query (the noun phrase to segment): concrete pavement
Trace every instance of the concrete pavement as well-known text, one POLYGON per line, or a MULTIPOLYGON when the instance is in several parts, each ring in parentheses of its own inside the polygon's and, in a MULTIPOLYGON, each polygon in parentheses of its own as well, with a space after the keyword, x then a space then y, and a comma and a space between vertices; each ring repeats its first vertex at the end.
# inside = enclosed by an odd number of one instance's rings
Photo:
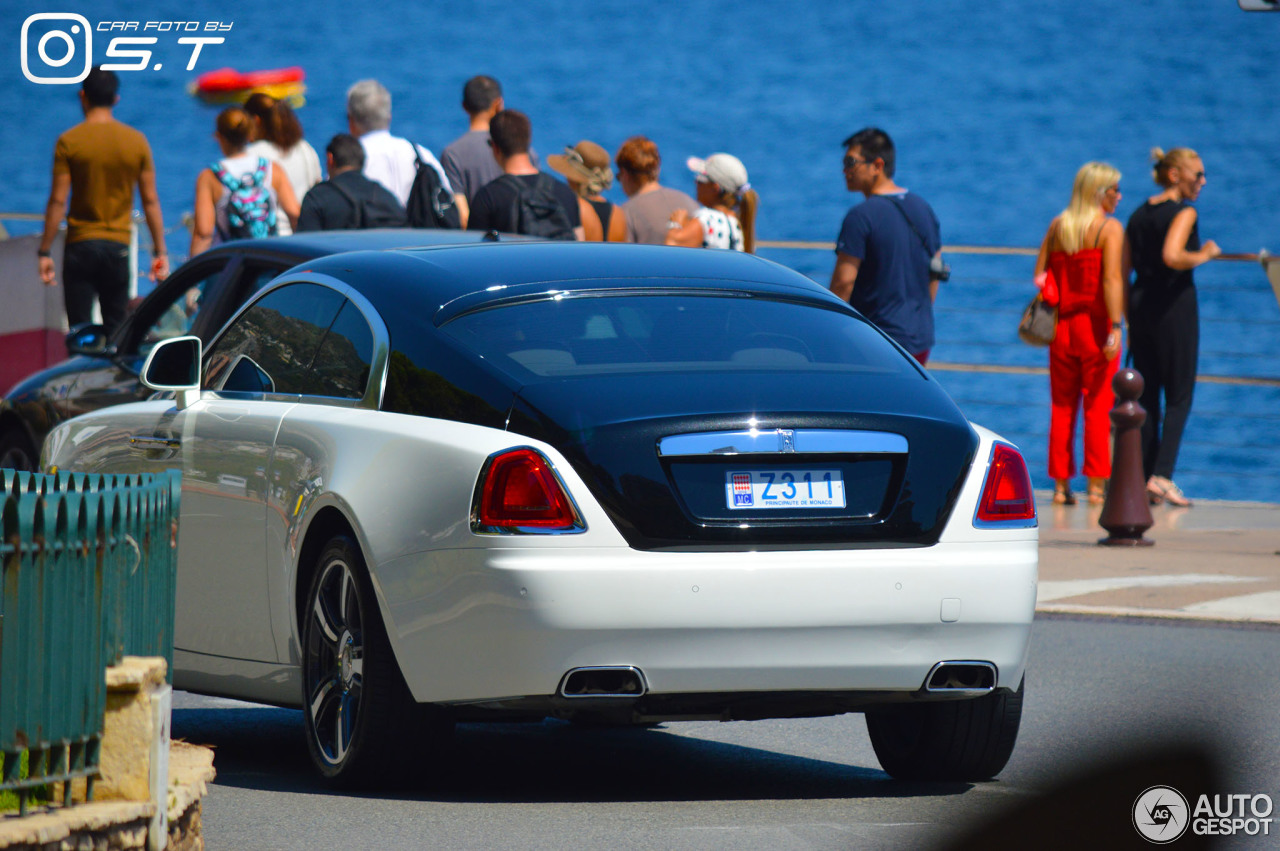
POLYGON ((1199 501, 1191 508, 1151 506, 1154 524, 1144 536, 1156 543, 1150 547, 1102 547, 1096 542, 1107 534, 1097 523, 1102 506, 1088 506, 1081 493, 1077 506, 1052 505, 1050 491, 1036 492, 1040 526, 1040 580, 1037 607, 1038 612, 1127 617, 1155 617, 1280 624, 1280 504, 1199 501))

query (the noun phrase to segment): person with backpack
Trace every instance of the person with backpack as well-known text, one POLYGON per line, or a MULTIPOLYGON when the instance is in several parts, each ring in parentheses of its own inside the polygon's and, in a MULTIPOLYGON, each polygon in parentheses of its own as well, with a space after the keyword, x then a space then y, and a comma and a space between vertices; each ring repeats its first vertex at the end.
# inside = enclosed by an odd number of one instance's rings
POLYGON ((304 196, 296 232, 322 230, 364 229, 407 226, 406 210, 390 191, 362 174, 365 153, 360 141, 346 132, 334 136, 326 148, 327 170, 331 178, 311 188, 304 196))
MULTIPOLYGON (((480 189, 472 203, 467 228, 473 230, 496 231, 563 240, 584 239, 584 219, 594 222, 596 232, 600 230, 599 222, 586 201, 578 196, 569 186, 538 170, 530 160, 531 123, 526 115, 514 110, 502 110, 490 122, 490 147, 503 174, 480 189)), ((599 241, 603 234, 595 233, 594 240, 599 241)))
POLYGON ((297 199, 283 169, 267 158, 245 153, 253 126, 251 117, 239 106, 225 108, 218 116, 214 133, 224 157, 200 172, 196 182, 193 229, 189 253, 193 257, 215 244, 236 239, 259 238, 277 235, 279 217, 282 212, 295 227, 300 210, 297 199))

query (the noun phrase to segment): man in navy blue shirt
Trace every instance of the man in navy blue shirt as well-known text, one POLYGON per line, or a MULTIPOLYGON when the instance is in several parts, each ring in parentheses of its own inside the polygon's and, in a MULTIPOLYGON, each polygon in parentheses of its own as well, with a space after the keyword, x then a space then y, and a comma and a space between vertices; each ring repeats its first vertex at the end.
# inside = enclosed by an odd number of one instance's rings
POLYGON ((941 240, 938 221, 930 205, 920 197, 895 184, 895 149, 889 136, 878 128, 866 128, 846 139, 843 169, 848 191, 862 193, 866 199, 852 208, 844 219, 836 245, 837 258, 830 285, 831 291, 852 305, 925 365, 935 340, 932 304, 937 295, 938 279, 931 271, 931 260, 940 256, 941 240))

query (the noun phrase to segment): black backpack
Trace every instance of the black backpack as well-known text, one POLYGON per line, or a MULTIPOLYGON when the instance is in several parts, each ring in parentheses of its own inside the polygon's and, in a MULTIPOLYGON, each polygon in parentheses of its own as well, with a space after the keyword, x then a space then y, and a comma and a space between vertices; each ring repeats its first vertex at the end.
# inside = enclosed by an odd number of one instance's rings
POLYGON ((444 188, 437 171, 423 160, 415 143, 413 149, 416 161, 416 175, 406 205, 409 226, 416 228, 430 228, 461 229, 461 219, 453 196, 444 188))
POLYGON ((576 236, 569 216, 555 194, 555 180, 545 173, 539 173, 531 185, 515 175, 503 175, 497 179, 503 181, 515 191, 515 197, 512 202, 510 220, 516 233, 556 240, 575 240, 576 236))

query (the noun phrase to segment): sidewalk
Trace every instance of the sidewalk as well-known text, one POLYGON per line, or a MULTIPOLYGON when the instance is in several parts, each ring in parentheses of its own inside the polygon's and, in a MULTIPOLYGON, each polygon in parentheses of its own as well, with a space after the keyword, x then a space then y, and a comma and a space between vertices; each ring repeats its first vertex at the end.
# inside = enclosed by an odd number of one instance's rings
POLYGON ((1149 547, 1103 547, 1096 542, 1107 534, 1097 523, 1102 508, 1081 503, 1075 506, 1052 505, 1049 491, 1036 493, 1040 527, 1040 577, 1037 612, 1129 617, 1158 617, 1280 624, 1280 505, 1232 502, 1198 502, 1191 508, 1151 507, 1154 525, 1144 535, 1156 545, 1149 547))

